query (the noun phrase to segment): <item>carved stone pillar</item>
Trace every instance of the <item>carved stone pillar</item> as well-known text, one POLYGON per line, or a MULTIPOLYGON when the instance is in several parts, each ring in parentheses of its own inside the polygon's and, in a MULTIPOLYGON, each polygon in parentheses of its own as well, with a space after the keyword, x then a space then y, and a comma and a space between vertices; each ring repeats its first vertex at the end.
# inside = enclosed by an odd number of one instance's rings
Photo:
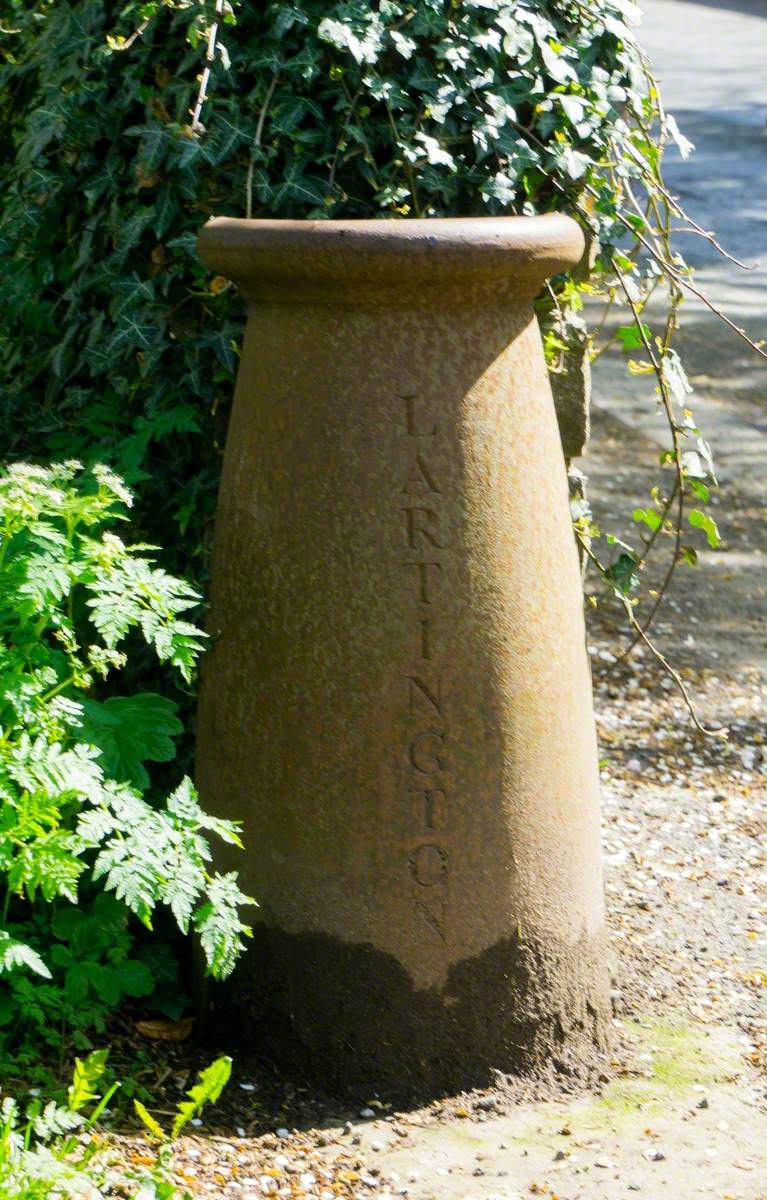
POLYGON ((563 217, 327 222, 213 220, 201 231, 200 254, 211 270, 235 280, 248 302, 248 322, 225 458, 215 539, 211 628, 215 641, 204 665, 199 714, 198 779, 205 805, 245 822, 245 883, 260 901, 254 944, 216 1030, 238 1026, 247 1042, 320 1074, 327 1086, 400 1094, 479 1084, 493 1071, 530 1068, 567 1044, 580 1051, 601 1039, 605 1015, 597 759, 577 557, 569 518, 565 467, 532 301, 546 277, 581 257, 578 226, 563 217))

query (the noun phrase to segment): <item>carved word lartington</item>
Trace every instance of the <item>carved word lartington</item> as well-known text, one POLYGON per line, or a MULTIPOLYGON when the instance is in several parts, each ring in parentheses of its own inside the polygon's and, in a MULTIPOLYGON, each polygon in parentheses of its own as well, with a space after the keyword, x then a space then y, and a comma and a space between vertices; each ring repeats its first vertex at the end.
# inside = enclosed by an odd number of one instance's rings
POLYGON ((413 598, 413 657, 405 680, 404 699, 408 724, 407 763, 409 801, 414 820, 408 867, 412 883, 415 910, 421 930, 444 941, 449 857, 440 842, 447 818, 448 795, 446 788, 448 746, 443 689, 443 667, 440 661, 439 595, 443 585, 445 535, 440 518, 443 494, 434 463, 439 434, 438 425, 425 419, 414 396, 402 397, 405 433, 408 443, 408 472, 399 493, 405 545, 403 561, 413 598))

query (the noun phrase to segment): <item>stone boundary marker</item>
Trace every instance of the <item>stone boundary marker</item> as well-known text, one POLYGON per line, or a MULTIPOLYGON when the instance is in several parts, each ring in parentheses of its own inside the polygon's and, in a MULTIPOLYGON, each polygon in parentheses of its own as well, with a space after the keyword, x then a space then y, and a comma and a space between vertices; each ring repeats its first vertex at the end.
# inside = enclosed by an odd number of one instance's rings
POLYGON ((204 804, 245 822, 246 884, 260 902, 254 945, 234 991, 219 1001, 217 1027, 336 1088, 403 1096, 488 1082, 493 1069, 529 1069, 566 1046, 585 1053, 601 1042, 605 1025, 597 759, 577 557, 570 521, 563 455, 532 302, 547 276, 580 259, 581 231, 565 217, 520 218, 326 222, 214 220, 199 235, 205 265, 236 282, 248 303, 248 323, 225 459, 214 554, 211 629, 216 641, 205 662, 199 712, 198 779, 204 804))

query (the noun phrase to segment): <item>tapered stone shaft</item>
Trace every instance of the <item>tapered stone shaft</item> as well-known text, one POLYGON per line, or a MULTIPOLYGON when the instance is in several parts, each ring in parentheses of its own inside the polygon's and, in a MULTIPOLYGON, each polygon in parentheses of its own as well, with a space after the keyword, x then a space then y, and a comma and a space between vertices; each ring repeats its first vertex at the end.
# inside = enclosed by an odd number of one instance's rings
POLYGON ((214 220, 200 234, 200 256, 214 272, 235 280, 248 302, 247 330, 226 451, 215 536, 210 652, 205 661, 199 713, 198 780, 206 806, 244 821, 247 853, 237 865, 260 904, 255 940, 227 1013, 249 1040, 321 1074, 331 1086, 403 1093, 461 1087, 487 1080, 492 1070, 528 1069, 568 1044, 579 1050, 601 1039, 604 1015, 597 760, 578 562, 570 521, 563 456, 532 301, 547 277, 579 259, 583 238, 573 221, 555 217, 328 222, 214 220))

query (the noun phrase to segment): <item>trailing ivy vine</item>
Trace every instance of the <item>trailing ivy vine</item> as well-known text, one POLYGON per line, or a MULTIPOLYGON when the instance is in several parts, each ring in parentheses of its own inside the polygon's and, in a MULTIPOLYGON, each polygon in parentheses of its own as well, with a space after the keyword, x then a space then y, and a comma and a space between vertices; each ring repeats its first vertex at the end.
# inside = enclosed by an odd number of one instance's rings
POLYGON ((659 479, 648 480, 648 503, 634 512, 638 549, 601 536, 583 499, 575 503, 576 532, 633 624, 641 568, 660 537, 673 539, 672 565, 694 561, 701 538, 715 548, 720 536, 707 506, 715 479, 710 452, 690 411, 690 386, 673 343, 683 290, 697 286, 670 238, 671 219, 688 221, 662 181, 662 154, 670 140, 686 155, 690 146, 667 113, 635 36, 639 10, 628 0, 279 0, 256 4, 219 0, 41 0, 29 7, 13 0, 0 36, 0 252, 6 265, 6 313, 0 336, 4 384, 4 443, 10 455, 108 460, 143 497, 138 517, 151 541, 178 548, 175 567, 202 577, 242 318, 240 302, 224 279, 207 277, 195 254, 195 232, 210 214, 321 218, 570 212, 584 225, 593 249, 590 264, 556 280, 539 302, 550 368, 558 372, 571 352, 600 353, 599 336, 584 317, 584 298, 599 296, 626 315, 617 330, 632 372, 649 377, 648 402, 664 408, 670 433, 659 479), (665 317, 657 328, 647 316, 646 301, 659 289, 666 291, 665 317))

